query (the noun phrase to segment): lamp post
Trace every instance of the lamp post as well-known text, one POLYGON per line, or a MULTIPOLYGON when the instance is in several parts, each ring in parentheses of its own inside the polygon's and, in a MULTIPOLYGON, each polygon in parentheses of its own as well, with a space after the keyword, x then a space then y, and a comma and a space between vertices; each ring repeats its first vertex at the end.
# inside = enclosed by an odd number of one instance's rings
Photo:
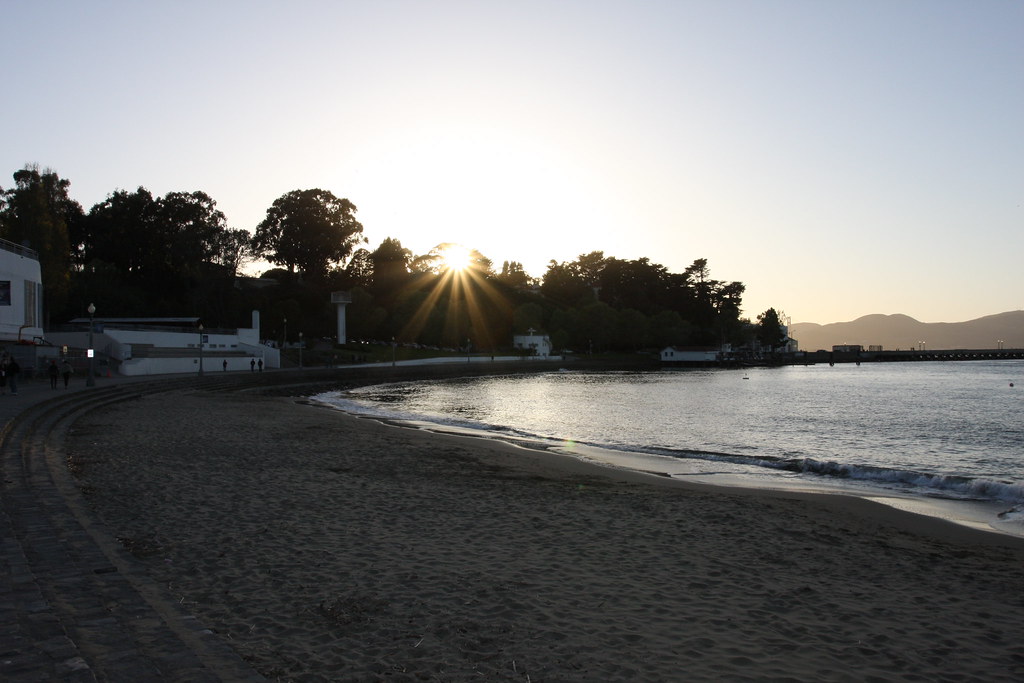
POLYGON ((203 332, 204 328, 201 322, 198 327, 199 337, 199 365, 198 376, 202 377, 204 373, 203 368, 203 332))
POLYGON ((396 343, 395 338, 393 335, 391 344, 392 350, 392 367, 395 367, 396 363, 396 343))
POLYGON ((283 334, 282 351, 286 347, 287 343, 287 319, 286 316, 283 320, 283 334))
POLYGON ((302 358, 303 350, 303 332, 300 331, 298 335, 299 339, 299 364, 300 370, 303 366, 303 356, 302 358))
POLYGON ((91 302, 87 309, 89 316, 89 331, 87 355, 88 357, 88 365, 86 381, 86 386, 90 387, 94 386, 94 352, 93 348, 94 338, 94 315, 97 307, 91 302))

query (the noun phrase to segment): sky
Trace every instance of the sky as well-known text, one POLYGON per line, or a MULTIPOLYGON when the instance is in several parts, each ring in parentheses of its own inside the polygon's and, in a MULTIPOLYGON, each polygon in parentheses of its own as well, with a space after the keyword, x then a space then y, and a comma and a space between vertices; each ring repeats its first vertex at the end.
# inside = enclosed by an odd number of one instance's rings
POLYGON ((253 231, 275 199, 292 190, 322 188, 354 202, 371 250, 390 236, 418 255, 443 242, 462 243, 495 262, 519 261, 532 276, 542 276, 550 259, 563 263, 595 250, 620 259, 648 258, 676 273, 704 257, 714 279, 745 283, 743 314, 752 319, 772 306, 794 322, 831 323, 877 313, 903 313, 925 322, 959 322, 1024 307, 1024 2, 1013 0, 642 0, 232 1, 185 0, 137 2, 0 0, 0 187, 28 163, 51 169, 71 182, 70 194, 87 211, 116 190, 206 191, 233 227, 253 231))

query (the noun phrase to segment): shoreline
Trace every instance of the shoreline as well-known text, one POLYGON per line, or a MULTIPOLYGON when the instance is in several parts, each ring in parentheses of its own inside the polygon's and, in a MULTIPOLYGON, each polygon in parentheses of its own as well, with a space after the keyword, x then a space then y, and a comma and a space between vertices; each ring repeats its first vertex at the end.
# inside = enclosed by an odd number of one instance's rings
MULTIPOLYGON (((762 476, 738 473, 730 474, 721 473, 705 474, 696 469, 685 473, 672 473, 658 469, 666 457, 605 447, 574 445, 574 453, 563 452, 561 447, 530 442, 528 438, 511 438, 495 434, 485 429, 369 413, 354 412, 318 398, 319 394, 306 394, 305 398, 311 402, 352 417, 375 420, 399 428, 484 440, 588 462, 599 468, 645 473, 654 476, 663 477, 679 483, 724 490, 752 490, 766 493, 799 493, 815 496, 833 496, 859 498, 902 513, 926 517, 978 531, 1024 540, 1024 512, 1018 504, 993 500, 983 501, 931 495, 902 493, 866 482, 854 481, 844 486, 842 481, 787 480, 770 472, 762 476), (1016 513, 1003 519, 1007 512, 1016 513)), ((686 459, 673 462, 676 468, 692 466, 686 459)), ((413 381, 409 379, 397 379, 382 383, 413 381)))
POLYGON ((401 428, 323 408, 297 397, 178 391, 109 406, 78 419, 66 441, 86 502, 157 587, 191 611, 266 676, 315 680, 480 680, 637 680, 769 678, 840 680, 873 676, 1010 680, 1024 676, 1024 647, 1014 635, 1024 628, 1019 589, 1024 577, 1024 544, 1020 539, 961 527, 854 498, 707 487, 484 440, 401 428))
MULTIPOLYGON (((414 424, 395 419, 351 413, 331 405, 310 399, 310 403, 355 419, 375 420, 394 428, 456 439, 473 439, 482 441, 496 448, 509 448, 515 453, 529 452, 552 458, 549 465, 554 470, 644 485, 674 487, 707 493, 737 494, 758 497, 800 500, 848 511, 857 510, 858 514, 867 514, 882 522, 900 527, 912 533, 933 535, 941 539, 962 542, 985 542, 980 534, 1007 539, 1006 544, 1024 550, 1024 529, 1020 533, 992 526, 989 520, 993 512, 985 512, 968 502, 951 499, 931 499, 876 491, 844 489, 804 482, 791 485, 768 485, 741 475, 726 475, 703 481, 661 471, 638 468, 616 462, 618 454, 632 457, 633 453, 591 447, 584 450, 586 454, 564 452, 557 448, 534 447, 492 436, 482 429, 478 434, 467 428, 449 429, 430 423, 414 424), (603 458, 593 455, 598 451, 612 453, 611 457, 603 458)), ((984 508, 1004 505, 990 502, 984 508)))

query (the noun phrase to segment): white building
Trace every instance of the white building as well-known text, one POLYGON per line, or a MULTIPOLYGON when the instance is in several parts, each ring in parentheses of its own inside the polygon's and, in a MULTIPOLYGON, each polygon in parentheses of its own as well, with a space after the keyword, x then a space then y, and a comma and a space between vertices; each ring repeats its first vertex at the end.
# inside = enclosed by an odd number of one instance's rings
MULTIPOLYGON (((197 318, 118 318, 96 317, 92 320, 95 355, 100 366, 106 366, 111 372, 123 375, 143 375, 185 373, 197 373, 202 363, 204 372, 251 370, 252 364, 262 362, 264 368, 280 368, 280 351, 259 342, 259 312, 253 311, 253 327, 230 330, 199 329, 197 318)), ((46 337, 51 343, 82 349, 88 348, 90 318, 80 318, 70 321, 82 329, 70 332, 53 332, 46 337)))
POLYGON ((718 349, 707 347, 684 347, 670 346, 663 349, 660 354, 661 361, 667 363, 673 363, 693 365, 708 365, 717 363, 720 359, 720 353, 718 349))
POLYGON ((37 251, 0 239, 0 342, 30 343, 43 335, 42 311, 43 295, 41 270, 37 251))
POLYGON ((531 350, 535 356, 544 357, 550 356, 552 351, 550 338, 546 335, 534 334, 532 328, 527 335, 513 335, 513 347, 517 349, 527 350, 531 350))

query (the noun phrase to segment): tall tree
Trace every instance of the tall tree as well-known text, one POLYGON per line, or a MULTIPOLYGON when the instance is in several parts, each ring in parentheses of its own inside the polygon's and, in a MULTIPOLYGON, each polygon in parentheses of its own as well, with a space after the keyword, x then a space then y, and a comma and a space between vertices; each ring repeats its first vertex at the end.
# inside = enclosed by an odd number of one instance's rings
POLYGON ((370 251, 364 248, 358 248, 352 255, 344 270, 346 283, 344 286, 368 288, 372 285, 374 273, 374 264, 370 251))
POLYGON ((141 186, 132 193, 117 189, 103 201, 93 206, 90 210, 80 234, 81 243, 80 250, 83 260, 87 264, 97 261, 112 265, 124 275, 136 275, 145 271, 167 246, 160 241, 156 225, 157 204, 151 192, 141 186))
POLYGON ((496 276, 499 281, 512 288, 522 289, 527 287, 531 284, 531 279, 524 269, 522 263, 515 261, 503 261, 501 272, 496 276))
POLYGON ((233 277, 237 275, 239 270, 247 263, 252 260, 252 235, 246 230, 228 228, 215 235, 211 245, 211 258, 213 263, 224 267, 229 275, 233 277))
POLYGON ((541 291, 544 296, 559 305, 568 306, 574 305, 584 299, 593 301, 592 288, 577 271, 572 263, 558 262, 551 260, 542 280, 541 291))
POLYGON ((785 343, 786 337, 779 315, 773 307, 769 309, 757 316, 758 324, 757 336, 761 344, 773 350, 781 346, 785 343))
POLYGON ((369 256, 372 266, 372 291, 376 296, 391 297, 409 281, 409 266, 412 260, 412 252, 402 246, 400 240, 390 237, 383 240, 379 246, 369 256))
POLYGON ((175 274, 198 278, 202 264, 211 262, 217 255, 218 242, 226 230, 226 219, 223 213, 216 208, 216 202, 207 194, 198 191, 189 193, 172 191, 156 202, 156 236, 164 246, 162 253, 162 265, 175 274))
POLYGON ((278 198, 267 211, 266 217, 257 227, 254 239, 255 252, 258 256, 314 279, 322 279, 327 273, 330 266, 342 263, 363 240, 362 233, 363 227, 355 218, 356 206, 347 199, 340 199, 328 191, 317 189, 291 191, 278 198))
POLYGON ((117 190, 91 209, 78 234, 81 242, 77 249, 82 259, 83 283, 95 288, 96 278, 84 276, 91 273, 117 274, 122 287, 137 290, 133 296, 112 302, 116 308, 121 301, 121 314, 176 315, 191 313, 222 321, 231 320, 229 311, 233 297, 232 279, 241 263, 248 257, 249 234, 245 231, 227 229, 225 215, 216 208, 216 202, 204 192, 173 192, 157 199, 143 186, 132 192, 117 190))
POLYGON ((69 290, 71 259, 70 224, 81 219, 82 207, 68 196, 70 181, 60 178, 55 171, 47 169, 40 172, 37 166, 27 166, 13 174, 16 187, 3 192, 4 204, 0 212, 0 237, 18 244, 26 243, 38 252, 45 294, 46 312, 61 310, 65 304, 69 290))

